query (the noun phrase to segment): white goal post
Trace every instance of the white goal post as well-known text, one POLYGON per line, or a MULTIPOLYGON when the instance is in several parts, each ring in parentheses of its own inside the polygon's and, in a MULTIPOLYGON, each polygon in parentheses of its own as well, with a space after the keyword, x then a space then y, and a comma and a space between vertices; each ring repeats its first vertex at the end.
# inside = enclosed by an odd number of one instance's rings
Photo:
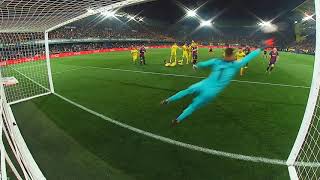
POLYGON ((320 178, 320 96, 319 92, 320 86, 320 0, 315 0, 316 27, 316 49, 314 67, 313 78, 311 88, 307 105, 302 123, 295 142, 291 152, 288 158, 287 163, 290 176, 291 180, 304 180, 315 179, 315 180, 320 178))
POLYGON ((62 1, 50 0, 37 1, 23 0, 2 0, 0 3, 0 40, 0 100, 0 179, 8 180, 7 173, 8 166, 17 179, 36 180, 46 180, 44 175, 33 158, 21 134, 11 109, 11 105, 42 96, 51 94, 55 92, 50 63, 49 32, 56 29, 73 22, 95 14, 116 9, 151 0, 66 0, 62 1), (19 165, 19 171, 15 168, 14 164, 19 165), (9 145, 11 153, 7 153, 8 148, 6 149, 9 145), (9 157, 8 154, 13 154, 14 159, 9 157))

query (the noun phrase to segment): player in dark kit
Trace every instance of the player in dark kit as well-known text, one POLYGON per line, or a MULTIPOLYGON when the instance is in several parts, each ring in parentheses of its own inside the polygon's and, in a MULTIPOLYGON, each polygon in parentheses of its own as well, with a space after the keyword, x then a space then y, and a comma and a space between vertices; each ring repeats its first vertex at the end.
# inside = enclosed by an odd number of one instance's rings
POLYGON ((213 44, 211 43, 210 42, 209 49, 209 53, 213 53, 213 46, 212 48, 213 44))
POLYGON ((193 64, 196 64, 198 59, 198 48, 199 47, 196 46, 192 47, 192 52, 193 64))
MULTIPOLYGON (((246 46, 245 50, 244 51, 246 55, 246 56, 250 54, 251 52, 251 50, 249 46, 246 46)), ((247 63, 244 68, 247 69, 248 67, 248 63, 247 63)))
POLYGON ((140 54, 140 65, 143 65, 141 64, 146 65, 145 58, 146 49, 143 45, 139 50, 140 54))
POLYGON ((279 58, 279 54, 277 50, 277 48, 273 48, 273 50, 269 53, 270 57, 269 64, 266 71, 268 74, 268 71, 270 75, 271 72, 274 68, 276 63, 279 58))

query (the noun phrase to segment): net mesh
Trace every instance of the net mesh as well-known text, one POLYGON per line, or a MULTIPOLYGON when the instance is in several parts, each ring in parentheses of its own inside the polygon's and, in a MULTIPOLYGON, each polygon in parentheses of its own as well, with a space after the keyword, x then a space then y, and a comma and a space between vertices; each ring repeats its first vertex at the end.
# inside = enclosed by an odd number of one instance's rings
POLYGON ((36 0, 2 0, 0 3, 0 31, 5 32, 43 32, 48 29, 70 20, 71 19, 87 14, 92 14, 96 11, 101 11, 120 7, 125 6, 132 4, 147 1, 145 0, 80 0, 36 0))
POLYGON ((1 52, 0 57, 1 55, 1 71, 6 85, 5 90, 8 102, 12 102, 47 93, 49 92, 49 81, 47 69, 47 64, 45 60, 45 54, 44 33, 0 33, 0 36, 2 41, 0 45, 1 52))
MULTIPOLYGON (((320 98, 319 83, 320 71, 319 67, 320 63, 319 55, 320 49, 320 45, 319 41, 320 35, 319 30, 317 30, 316 35, 316 54, 315 58, 313 82, 314 86, 311 90, 311 95, 313 95, 309 97, 309 105, 314 106, 314 110, 312 109, 306 109, 307 114, 305 114, 306 121, 301 123, 302 124, 297 140, 292 152, 298 151, 297 156, 292 153, 293 157, 288 157, 295 160, 295 167, 297 177, 293 176, 295 179, 304 180, 318 180, 320 176, 320 98), (310 118, 309 117, 312 113, 311 121, 309 122, 310 118), (309 114, 308 110, 312 111, 309 114), (300 142, 302 144, 300 147, 300 142)), ((320 21, 318 17, 320 12, 320 7, 319 1, 308 0, 296 9, 298 11, 302 14, 306 13, 308 14, 312 14, 316 13, 317 16, 316 21, 316 29, 319 29, 320 25, 320 21)))
POLYGON ((296 161, 302 163, 303 164, 296 166, 296 169, 299 179, 304 180, 318 180, 320 176, 320 165, 319 167, 320 159, 320 106, 320 94, 318 94, 318 97, 311 123, 310 124, 307 135, 298 155, 296 161), (304 165, 303 163, 310 163, 310 165, 304 165))

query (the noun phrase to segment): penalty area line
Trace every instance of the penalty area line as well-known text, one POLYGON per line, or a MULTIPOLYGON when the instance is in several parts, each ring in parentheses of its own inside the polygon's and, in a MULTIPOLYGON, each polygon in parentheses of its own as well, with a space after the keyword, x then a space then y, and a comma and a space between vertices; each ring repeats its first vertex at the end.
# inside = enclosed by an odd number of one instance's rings
MULTIPOLYGON (((67 66, 80 67, 82 68, 77 68, 65 71, 64 72, 54 73, 52 74, 60 74, 65 72, 74 71, 82 69, 96 69, 107 70, 116 71, 127 72, 145 74, 160 75, 164 76, 181 77, 189 78, 204 79, 208 77, 201 76, 185 75, 181 74, 163 73, 146 71, 132 70, 124 69, 110 68, 104 67, 86 66, 77 66, 69 65, 67 66)), ((230 80, 233 82, 242 83, 253 84, 266 85, 283 87, 298 88, 306 89, 310 89, 310 87, 308 86, 293 85, 287 84, 273 83, 261 82, 255 81, 237 80, 230 80)))
POLYGON ((104 115, 88 108, 69 99, 57 93, 52 93, 55 95, 65 101, 83 110, 104 120, 108 122, 129 130, 134 132, 148 137, 165 143, 170 144, 184 148, 194 151, 205 153, 211 155, 223 157, 240 160, 253 162, 260 163, 278 165, 287 166, 286 164, 286 160, 274 159, 256 156, 251 156, 233 153, 230 153, 216 150, 199 146, 194 145, 182 142, 172 139, 151 133, 134 127, 107 117, 104 115))

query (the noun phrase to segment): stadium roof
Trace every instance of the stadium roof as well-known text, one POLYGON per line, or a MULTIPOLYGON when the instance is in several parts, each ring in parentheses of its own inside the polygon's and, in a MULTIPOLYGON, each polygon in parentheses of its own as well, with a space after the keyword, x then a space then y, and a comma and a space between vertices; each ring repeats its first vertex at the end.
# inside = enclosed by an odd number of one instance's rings
POLYGON ((314 0, 307 0, 301 4, 294 9, 293 11, 297 12, 301 12, 303 13, 307 12, 314 13, 315 11, 315 7, 314 0))
POLYGON ((126 6, 143 2, 149 1, 151 0, 0 0, 0 32, 40 32, 49 31, 85 17, 99 13, 99 12, 108 11, 126 6))

